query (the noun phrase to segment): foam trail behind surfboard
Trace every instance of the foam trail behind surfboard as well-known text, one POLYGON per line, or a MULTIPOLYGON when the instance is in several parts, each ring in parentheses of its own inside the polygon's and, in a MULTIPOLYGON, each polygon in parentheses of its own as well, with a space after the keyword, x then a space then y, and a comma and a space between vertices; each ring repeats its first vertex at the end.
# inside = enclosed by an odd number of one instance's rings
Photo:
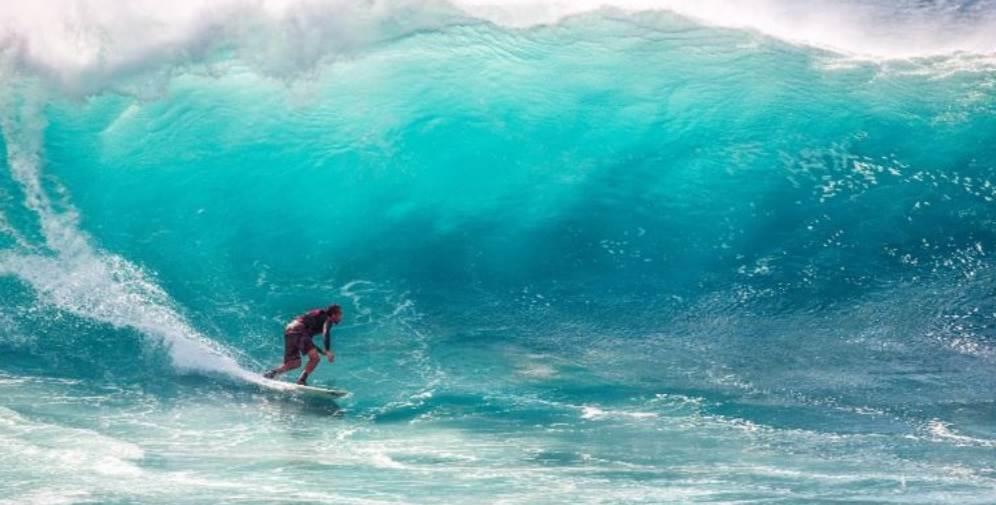
POLYGON ((21 88, 21 96, 27 95, 29 100, 15 100, 9 97, 0 97, 0 118, 11 174, 24 193, 22 205, 36 216, 41 233, 41 242, 31 242, 19 233, 14 247, 0 252, 0 276, 14 276, 34 289, 41 304, 50 305, 78 316, 123 328, 131 328, 168 349, 173 364, 179 371, 202 371, 220 373, 245 379, 254 375, 242 368, 234 358, 218 344, 196 331, 174 307, 169 295, 140 267, 120 256, 96 249, 87 235, 79 229, 77 213, 66 198, 64 189, 60 188, 60 200, 55 202, 42 181, 42 133, 45 125, 40 109, 41 98, 21 88))

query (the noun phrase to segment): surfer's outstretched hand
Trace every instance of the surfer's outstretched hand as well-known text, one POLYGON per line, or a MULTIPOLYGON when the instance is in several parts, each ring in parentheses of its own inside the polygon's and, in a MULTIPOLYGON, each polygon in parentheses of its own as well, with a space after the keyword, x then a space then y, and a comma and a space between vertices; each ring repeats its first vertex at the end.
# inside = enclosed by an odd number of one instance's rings
POLYGON ((335 355, 334 351, 328 351, 326 354, 329 363, 330 363, 334 362, 335 356, 335 355))

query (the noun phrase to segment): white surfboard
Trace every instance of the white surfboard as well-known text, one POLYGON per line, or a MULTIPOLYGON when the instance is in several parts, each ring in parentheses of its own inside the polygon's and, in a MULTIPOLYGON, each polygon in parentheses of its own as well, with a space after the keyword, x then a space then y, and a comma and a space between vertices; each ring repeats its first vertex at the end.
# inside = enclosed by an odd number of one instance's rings
POLYGON ((331 398, 337 398, 344 397, 350 394, 349 392, 342 390, 296 384, 282 381, 256 377, 253 382, 268 389, 283 392, 294 395, 331 398))
POLYGON ((338 398, 347 396, 350 393, 344 390, 331 389, 314 386, 292 384, 288 384, 293 387, 292 393, 311 396, 317 396, 333 398, 338 398))

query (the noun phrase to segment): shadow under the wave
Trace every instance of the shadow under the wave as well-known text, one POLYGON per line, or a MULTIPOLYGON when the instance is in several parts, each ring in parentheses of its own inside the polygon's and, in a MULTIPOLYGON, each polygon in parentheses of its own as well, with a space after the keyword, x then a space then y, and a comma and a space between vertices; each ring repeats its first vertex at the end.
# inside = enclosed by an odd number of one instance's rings
POLYGON ((272 405, 279 405, 281 408, 294 411, 295 414, 329 417, 343 417, 346 411, 333 399, 329 398, 291 396, 263 388, 259 388, 264 396, 268 397, 267 401, 272 405))

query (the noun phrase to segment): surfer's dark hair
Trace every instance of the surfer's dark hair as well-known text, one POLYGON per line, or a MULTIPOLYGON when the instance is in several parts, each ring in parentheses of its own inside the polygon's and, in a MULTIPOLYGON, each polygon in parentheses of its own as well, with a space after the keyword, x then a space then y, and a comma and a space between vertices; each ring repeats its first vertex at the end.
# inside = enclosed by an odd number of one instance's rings
POLYGON ((332 314, 341 314, 342 312, 340 305, 336 304, 331 304, 326 310, 327 313, 332 314))

